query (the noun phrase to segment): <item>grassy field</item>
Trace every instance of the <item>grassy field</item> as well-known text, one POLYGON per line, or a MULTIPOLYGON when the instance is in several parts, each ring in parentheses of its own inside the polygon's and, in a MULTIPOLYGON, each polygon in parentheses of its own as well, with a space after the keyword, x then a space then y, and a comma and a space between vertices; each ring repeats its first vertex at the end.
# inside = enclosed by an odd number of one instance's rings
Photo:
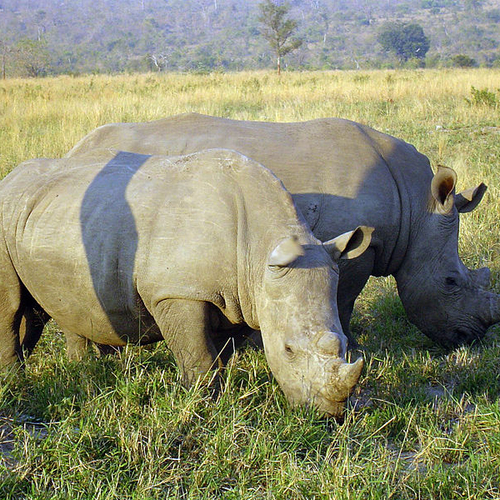
MULTIPOLYGON (((215 403, 202 388, 184 389, 178 384, 176 366, 162 343, 150 349, 128 348, 120 356, 99 358, 92 354, 80 364, 65 360, 63 340, 55 325, 51 323, 23 373, 0 383, 0 498, 11 499, 220 499, 500 499, 500 328, 492 328, 479 346, 446 351, 436 346, 407 322, 392 279, 371 279, 357 304, 352 326, 364 352, 366 367, 343 423, 321 417, 310 410, 290 408, 272 376, 262 353, 247 349, 238 354, 228 368, 220 399, 215 403)), ((85 134, 103 123, 152 120, 189 110, 240 119, 291 121, 334 116, 357 120, 412 143, 431 160, 457 169, 459 191, 483 181, 490 187, 477 211, 461 217, 460 253, 468 267, 487 265, 492 269, 492 288, 500 292, 500 249, 498 233, 500 170, 500 70, 405 71, 290 73, 279 78, 271 73, 62 77, 42 80, 9 80, 0 82, 0 178, 26 158, 62 156, 85 134)))

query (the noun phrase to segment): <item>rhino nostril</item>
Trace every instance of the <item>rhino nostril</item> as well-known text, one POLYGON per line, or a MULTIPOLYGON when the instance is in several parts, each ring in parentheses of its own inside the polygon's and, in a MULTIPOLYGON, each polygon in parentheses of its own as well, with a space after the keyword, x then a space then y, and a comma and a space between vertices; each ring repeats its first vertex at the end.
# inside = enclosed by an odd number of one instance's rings
POLYGON ((457 329, 454 333, 452 341, 453 340, 454 345, 462 345, 469 344, 473 342, 478 339, 477 335, 474 334, 474 332, 467 330, 461 329, 457 329))

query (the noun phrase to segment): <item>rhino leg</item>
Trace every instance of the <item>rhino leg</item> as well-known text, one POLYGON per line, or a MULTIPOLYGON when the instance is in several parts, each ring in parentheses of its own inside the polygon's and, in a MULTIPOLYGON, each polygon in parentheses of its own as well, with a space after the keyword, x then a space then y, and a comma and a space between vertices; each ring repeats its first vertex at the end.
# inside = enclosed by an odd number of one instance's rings
POLYGON ((20 338, 21 348, 25 356, 29 356, 35 347, 42 333, 44 328, 50 317, 44 310, 35 303, 35 305, 29 305, 25 307, 20 326, 20 338))
POLYGON ((22 286, 14 269, 7 259, 1 259, 0 264, 0 368, 3 368, 15 365, 23 361, 23 355, 20 343, 19 334, 19 328, 23 311, 22 300, 22 286))
POLYGON ((181 378, 184 385, 189 386, 217 365, 217 352, 211 339, 209 305, 207 302, 176 299, 166 299, 158 303, 152 312, 153 317, 175 358, 181 372, 181 378))
POLYGON ((79 360, 83 358, 87 352, 91 342, 86 338, 71 332, 65 332, 66 344, 66 351, 67 355, 70 360, 79 360))
POLYGON ((66 350, 67 357, 71 360, 77 361, 82 359, 87 353, 91 346, 95 349, 96 353, 100 356, 119 354, 123 348, 123 346, 114 346, 95 343, 84 337, 70 332, 65 332, 66 350))
POLYGON ((339 315, 343 331, 348 339, 348 349, 356 349, 359 345, 350 332, 350 321, 355 301, 366 284, 373 270, 375 255, 374 249, 370 248, 362 255, 353 260, 341 260, 339 263, 339 281, 337 297, 339 315))

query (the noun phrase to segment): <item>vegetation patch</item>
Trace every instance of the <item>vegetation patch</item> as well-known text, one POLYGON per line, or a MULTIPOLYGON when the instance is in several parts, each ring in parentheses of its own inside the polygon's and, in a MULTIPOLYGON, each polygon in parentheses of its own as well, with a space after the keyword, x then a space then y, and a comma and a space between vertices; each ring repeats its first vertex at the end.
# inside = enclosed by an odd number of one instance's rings
MULTIPOLYGON (((55 324, 50 322, 23 373, 13 374, 0 382, 0 498, 11 499, 274 499, 492 499, 500 499, 500 328, 494 326, 479 345, 447 351, 435 345, 407 321, 392 278, 371 278, 356 305, 352 326, 367 364, 342 422, 322 417, 309 408, 291 408, 271 375, 263 353, 249 348, 238 353, 224 372, 222 392, 215 398, 201 385, 188 390, 180 386, 174 361, 163 342, 149 348, 128 347, 121 354, 99 358, 93 351, 81 362, 70 362, 65 358, 63 337, 55 324)), ((0 132, 2 177, 22 161, 36 157, 61 157, 84 135, 103 123, 152 120, 187 111, 263 121, 293 121, 332 116, 356 120, 411 142, 435 164, 445 164, 457 170, 459 191, 483 181, 490 187, 477 211, 461 216, 460 254, 468 267, 490 266, 492 289, 499 293, 500 245, 498 241, 499 185, 498 106, 473 101, 471 88, 485 90, 498 100, 499 70, 452 69, 439 71, 429 70, 285 73, 280 79, 274 72, 249 72, 234 74, 150 74, 127 76, 93 76, 1 81, 0 86, 0 132)))

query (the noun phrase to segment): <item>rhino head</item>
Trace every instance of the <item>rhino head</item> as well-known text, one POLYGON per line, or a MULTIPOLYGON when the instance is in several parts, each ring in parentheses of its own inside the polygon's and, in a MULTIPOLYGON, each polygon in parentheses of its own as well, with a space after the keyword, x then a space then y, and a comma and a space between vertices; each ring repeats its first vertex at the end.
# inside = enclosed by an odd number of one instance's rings
POLYGON ((338 416, 342 413, 345 401, 358 381, 363 365, 361 357, 354 363, 347 363, 345 359, 347 339, 342 330, 337 308, 336 294, 338 282, 338 267, 335 260, 353 258, 362 253, 370 244, 372 228, 361 227, 323 244, 317 240, 300 243, 297 238, 288 238, 280 242, 269 255, 264 275, 258 310, 258 315, 266 357, 272 372, 291 404, 313 405, 326 414, 338 416))
POLYGON ((469 212, 479 204, 487 188, 484 184, 455 195, 456 174, 452 169, 440 166, 431 183, 426 210, 420 210, 424 215, 420 221, 416 221, 414 234, 410 234, 410 243, 400 269, 395 273, 400 297, 411 322, 430 338, 446 347, 455 347, 462 344, 467 344, 482 338, 489 326, 500 321, 500 296, 485 290, 489 284, 490 272, 487 268, 471 270, 464 265, 458 254, 459 213, 469 212))

